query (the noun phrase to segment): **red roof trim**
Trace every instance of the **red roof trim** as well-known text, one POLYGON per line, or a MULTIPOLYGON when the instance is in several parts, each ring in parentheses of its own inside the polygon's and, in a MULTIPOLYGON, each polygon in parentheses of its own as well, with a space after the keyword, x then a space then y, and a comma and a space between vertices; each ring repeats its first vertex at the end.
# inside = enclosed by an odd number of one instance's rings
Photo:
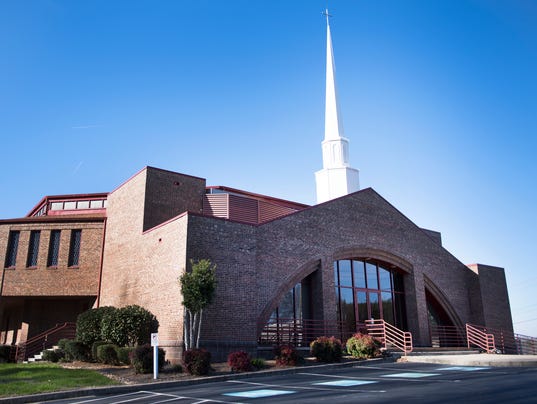
POLYGON ((270 202, 292 208, 300 210, 311 207, 309 205, 282 199, 265 195, 259 194, 254 193, 233 188, 225 186, 207 186, 206 189, 218 189, 224 191, 241 195, 263 201, 270 202))
POLYGON ((93 193, 89 194, 74 194, 58 195, 54 195, 44 196, 31 210, 25 217, 30 217, 36 212, 45 204, 52 201, 57 201, 89 199, 93 199, 106 198, 108 197, 108 193, 93 193))

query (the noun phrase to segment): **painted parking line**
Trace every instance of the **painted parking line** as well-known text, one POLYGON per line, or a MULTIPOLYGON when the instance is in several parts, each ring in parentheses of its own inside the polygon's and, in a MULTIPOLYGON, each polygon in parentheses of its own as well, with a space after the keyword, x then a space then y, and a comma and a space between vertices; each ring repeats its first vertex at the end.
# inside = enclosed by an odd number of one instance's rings
POLYGON ((222 395, 228 396, 246 398, 263 398, 296 393, 296 391, 286 390, 262 389, 245 391, 237 392, 225 393, 222 395))
POLYGON ((382 375, 381 377, 390 378, 411 378, 409 379, 422 378, 436 376, 438 376, 441 374, 437 373, 430 373, 410 372, 405 372, 401 373, 391 374, 386 375, 382 375))
POLYGON ((355 380, 343 379, 345 380, 340 380, 323 382, 311 383, 314 385, 328 386, 347 387, 362 385, 378 383, 379 382, 373 381, 355 380))
MULTIPOLYGON (((262 387, 269 389, 294 389, 293 392, 298 392, 299 390, 322 391, 332 391, 335 389, 329 388, 335 386, 325 385, 325 386, 318 384, 314 383, 306 386, 304 385, 292 384, 294 385, 278 384, 269 384, 236 380, 229 380, 228 383, 244 384, 248 385, 252 385, 262 387)), ((363 392, 372 393, 385 393, 385 390, 371 390, 349 389, 344 390, 351 393, 359 393, 363 392)), ((300 374, 312 376, 326 376, 321 374, 316 375, 314 374, 300 373, 300 374)), ((369 382, 372 383, 377 383, 375 382, 369 382)), ((338 386, 341 387, 346 387, 344 386, 338 386)))
POLYGON ((446 367, 435 369, 438 371, 472 371, 487 370, 491 368, 487 367, 480 367, 462 366, 454 366, 450 367, 446 367))

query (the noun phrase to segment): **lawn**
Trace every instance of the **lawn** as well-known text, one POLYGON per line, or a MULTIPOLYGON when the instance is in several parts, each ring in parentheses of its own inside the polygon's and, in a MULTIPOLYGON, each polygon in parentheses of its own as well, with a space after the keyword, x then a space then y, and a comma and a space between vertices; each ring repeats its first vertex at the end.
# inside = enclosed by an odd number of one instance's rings
POLYGON ((0 397, 31 394, 63 390, 78 388, 100 386, 113 385, 118 383, 95 371, 83 369, 65 369, 58 365, 48 363, 38 364, 10 364, 0 363, 0 397))

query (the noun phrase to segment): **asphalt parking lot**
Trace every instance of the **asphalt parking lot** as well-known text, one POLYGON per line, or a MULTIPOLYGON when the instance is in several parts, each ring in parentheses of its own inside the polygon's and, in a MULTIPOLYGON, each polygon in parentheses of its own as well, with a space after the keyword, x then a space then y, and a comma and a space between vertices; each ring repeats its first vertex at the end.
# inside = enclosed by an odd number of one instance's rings
POLYGON ((254 377, 246 379, 211 382, 189 386, 174 386, 156 390, 146 391, 141 387, 140 391, 106 396, 92 396, 50 401, 48 403, 85 403, 98 404, 141 403, 254 403, 321 403, 325 402, 350 403, 364 402, 371 403, 450 403, 458 401, 464 403, 496 403, 500 402, 513 403, 537 403, 537 367, 513 368, 445 365, 414 363, 377 363, 379 364, 309 372, 305 367, 303 372, 294 374, 254 377))

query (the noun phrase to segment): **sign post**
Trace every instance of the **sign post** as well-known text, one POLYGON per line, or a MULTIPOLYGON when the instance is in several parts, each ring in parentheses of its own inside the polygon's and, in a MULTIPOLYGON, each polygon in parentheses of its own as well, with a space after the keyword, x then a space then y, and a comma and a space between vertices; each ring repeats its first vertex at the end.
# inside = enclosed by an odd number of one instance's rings
POLYGON ((152 333, 151 336, 151 345, 153 348, 153 369, 154 379, 158 379, 158 333, 152 333))

